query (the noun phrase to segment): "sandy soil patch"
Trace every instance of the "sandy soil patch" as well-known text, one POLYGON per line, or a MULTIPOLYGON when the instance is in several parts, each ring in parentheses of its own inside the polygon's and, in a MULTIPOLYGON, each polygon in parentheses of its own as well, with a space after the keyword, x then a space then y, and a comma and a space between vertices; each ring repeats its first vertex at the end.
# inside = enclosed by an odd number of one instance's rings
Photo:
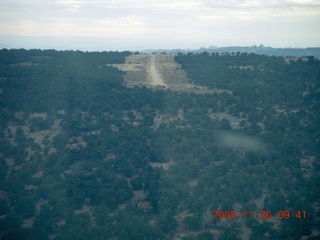
POLYGON ((171 160, 170 162, 162 163, 154 162, 150 162, 151 167, 154 168, 161 168, 161 166, 164 170, 168 170, 169 167, 174 164, 171 160))
POLYGON ((7 164, 9 167, 10 168, 15 164, 14 161, 14 159, 10 158, 6 158, 5 160, 7 164))
POLYGON ((43 171, 39 171, 33 175, 32 178, 39 178, 43 177, 43 171))
POLYGON ((81 209, 77 210, 74 210, 75 215, 76 214, 87 213, 90 215, 91 215, 92 207, 90 207, 87 205, 83 205, 81 209))
POLYGON ((299 57, 284 57, 285 62, 288 64, 292 61, 294 61, 294 62, 300 59, 305 62, 309 60, 307 57, 301 57, 303 58, 299 57))
POLYGON ((194 180, 190 180, 188 183, 190 187, 194 187, 197 186, 198 182, 198 180, 196 179, 192 179, 194 180))
POLYGON ((32 218, 25 219, 23 224, 22 225, 23 228, 31 228, 33 225, 33 223, 35 219, 35 217, 30 217, 32 218))
POLYGON ((306 156, 302 158, 301 157, 300 163, 301 169, 303 173, 303 177, 306 178, 310 177, 314 174, 315 170, 314 172, 313 162, 314 162, 316 158, 313 156, 306 156))
POLYGON ((9 198, 8 197, 8 193, 4 191, 0 191, 0 200, 5 199, 9 198))
MULTIPOLYGON (((31 228, 33 225, 34 221, 36 217, 37 216, 33 216, 33 217, 26 219, 24 221, 22 225, 23 228, 31 228)), ((42 204, 43 205, 48 203, 48 201, 42 200, 41 200, 37 202, 36 206, 36 210, 35 215, 38 215, 40 212, 42 204)))
POLYGON ((230 121, 230 125, 232 129, 237 129, 241 128, 240 126, 240 122, 244 120, 244 121, 248 121, 248 119, 244 118, 239 118, 232 116, 232 115, 225 112, 220 113, 214 112, 209 115, 211 119, 217 119, 222 120, 224 118, 229 120, 230 121))
MULTIPOLYGON (((60 125, 61 119, 55 119, 53 124, 50 129, 44 130, 39 130, 32 132, 31 132, 28 124, 22 126, 9 124, 8 127, 11 131, 13 136, 15 136, 16 132, 16 131, 20 126, 23 130, 25 135, 29 138, 33 138, 35 143, 39 144, 42 149, 45 147, 43 141, 47 136, 50 143, 54 137, 60 132, 60 125)), ((31 119, 35 117, 44 117, 44 118, 48 115, 45 113, 35 113, 31 115, 30 119, 31 119)), ((11 142, 13 145, 13 138, 10 138, 11 142)))
POLYGON ((183 109, 179 109, 176 116, 166 115, 162 114, 158 111, 156 111, 156 113, 154 117, 154 127, 155 129, 159 128, 159 126, 163 123, 169 123, 176 120, 184 120, 184 114, 183 109))
POLYGON ((145 194, 144 190, 140 190, 138 191, 134 191, 133 204, 137 207, 141 209, 149 210, 153 209, 153 208, 150 203, 150 202, 145 201, 146 196, 146 192, 145 194))

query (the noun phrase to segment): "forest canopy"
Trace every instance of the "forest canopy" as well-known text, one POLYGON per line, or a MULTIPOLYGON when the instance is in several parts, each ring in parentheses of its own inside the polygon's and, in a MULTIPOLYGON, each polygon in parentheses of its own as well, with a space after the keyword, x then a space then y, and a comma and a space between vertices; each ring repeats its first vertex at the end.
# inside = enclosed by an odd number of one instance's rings
POLYGON ((286 239, 315 238, 320 225, 319 197, 320 187, 320 128, 320 61, 314 57, 288 58, 243 53, 225 54, 218 53, 178 54, 175 59, 186 73, 190 83, 216 90, 210 93, 198 94, 166 89, 139 87, 126 87, 123 77, 126 73, 109 65, 123 63, 130 52, 92 52, 47 50, 1 49, 0 54, 0 239, 174 239, 286 239), (236 220, 228 213, 223 219, 214 219, 214 210, 236 211, 236 220))

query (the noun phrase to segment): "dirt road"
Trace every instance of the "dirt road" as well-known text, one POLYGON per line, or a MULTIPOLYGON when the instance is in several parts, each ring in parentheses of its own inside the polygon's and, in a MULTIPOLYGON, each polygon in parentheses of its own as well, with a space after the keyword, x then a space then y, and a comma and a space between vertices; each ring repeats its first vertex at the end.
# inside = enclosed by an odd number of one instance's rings
POLYGON ((157 67, 156 60, 156 56, 155 54, 151 54, 150 56, 150 60, 147 62, 149 62, 147 71, 148 73, 148 80, 150 81, 151 85, 157 86, 162 86, 167 87, 167 86, 164 81, 162 76, 157 67))

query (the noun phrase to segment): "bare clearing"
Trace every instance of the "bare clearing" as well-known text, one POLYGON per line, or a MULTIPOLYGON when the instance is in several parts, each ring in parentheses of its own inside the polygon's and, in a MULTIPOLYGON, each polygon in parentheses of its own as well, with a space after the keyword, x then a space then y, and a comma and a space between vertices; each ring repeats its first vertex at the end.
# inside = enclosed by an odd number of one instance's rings
POLYGON ((227 118, 230 122, 230 126, 234 129, 238 129, 242 128, 240 126, 241 121, 247 121, 247 119, 245 118, 239 118, 232 116, 232 115, 225 112, 213 112, 215 113, 210 113, 210 115, 209 115, 211 119, 218 119, 219 121, 225 118, 226 120, 227 118))
POLYGON ((137 190, 139 191, 134 191, 133 203, 137 208, 147 210, 152 210, 153 208, 151 204, 147 201, 145 200, 146 196, 146 194, 144 190, 137 190))
POLYGON ((127 87, 142 86, 153 88, 169 89, 176 91, 192 92, 201 94, 206 93, 220 93, 227 90, 221 89, 209 89, 206 87, 197 85, 192 83, 188 78, 186 73, 181 67, 181 65, 176 62, 173 55, 159 54, 139 54, 135 55, 131 55, 126 58, 125 64, 111 64, 107 66, 115 67, 123 71, 127 72, 124 78, 127 87))
POLYGON ((168 170, 168 169, 172 164, 173 166, 173 162, 171 159, 170 162, 161 163, 157 162, 150 162, 151 167, 154 168, 163 168, 164 170, 168 170))

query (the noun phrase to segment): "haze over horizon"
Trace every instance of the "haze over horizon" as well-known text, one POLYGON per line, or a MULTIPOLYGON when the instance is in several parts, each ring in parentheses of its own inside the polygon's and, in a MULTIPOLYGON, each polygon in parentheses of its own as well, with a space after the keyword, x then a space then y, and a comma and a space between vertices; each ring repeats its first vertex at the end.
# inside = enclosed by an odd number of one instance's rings
POLYGON ((16 0, 1 0, 0 5, 0 48, 25 48, 86 50, 90 51, 111 50, 176 49, 198 49, 202 47, 216 46, 220 47, 231 46, 249 46, 262 44, 273 47, 320 47, 320 0, 288 0, 284 1, 276 0, 271 1, 261 0, 226 0, 222 1, 194 0, 161 0, 157 1, 137 0, 121 0, 117 1, 109 0, 36 0, 32 1, 16 0))

